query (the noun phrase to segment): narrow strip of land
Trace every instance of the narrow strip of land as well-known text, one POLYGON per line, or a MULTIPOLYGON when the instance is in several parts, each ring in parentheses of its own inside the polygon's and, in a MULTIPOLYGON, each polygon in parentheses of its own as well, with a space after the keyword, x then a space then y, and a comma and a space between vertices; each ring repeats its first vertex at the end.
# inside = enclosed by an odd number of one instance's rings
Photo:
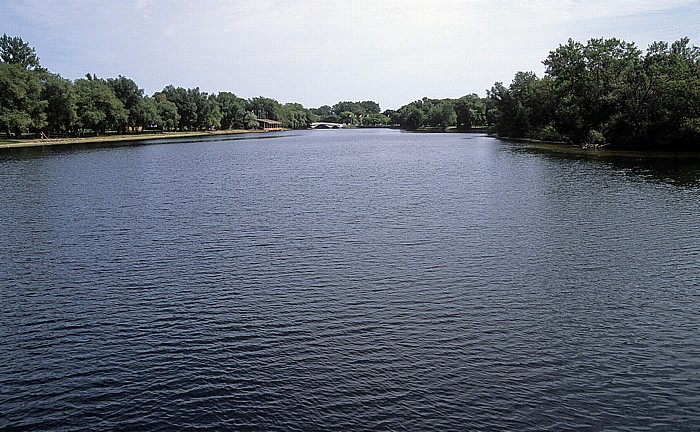
POLYGON ((266 132, 262 130, 251 130, 234 129, 230 130, 179 132, 147 133, 137 133, 121 135, 107 135, 83 137, 36 139, 9 139, 0 141, 0 149, 5 148, 17 148, 66 145, 93 144, 103 144, 124 142, 137 141, 195 137, 249 133, 253 133, 266 132))

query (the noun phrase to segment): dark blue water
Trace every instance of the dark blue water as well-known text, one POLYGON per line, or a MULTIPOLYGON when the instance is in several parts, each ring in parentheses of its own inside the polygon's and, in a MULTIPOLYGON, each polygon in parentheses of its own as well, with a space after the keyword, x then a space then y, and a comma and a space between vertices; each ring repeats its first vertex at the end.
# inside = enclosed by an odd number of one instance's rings
POLYGON ((481 136, 411 134, 385 130, 286 132, 273 139, 237 139, 110 148, 76 148, 0 153, 0 430, 115 430, 558 430, 691 431, 700 428, 700 164, 692 160, 612 159, 550 154, 481 136))

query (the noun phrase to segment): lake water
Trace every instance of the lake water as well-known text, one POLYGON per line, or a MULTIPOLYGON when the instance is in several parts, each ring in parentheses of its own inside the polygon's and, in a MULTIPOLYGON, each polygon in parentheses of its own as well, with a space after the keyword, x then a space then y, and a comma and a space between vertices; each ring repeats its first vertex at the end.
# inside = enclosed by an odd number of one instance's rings
POLYGON ((700 164, 699 160, 607 158, 557 154, 478 135, 404 133, 392 130, 340 130, 294 132, 124 147, 82 147, 0 152, 0 430, 111 430, 520 430, 697 430, 700 426, 700 164))

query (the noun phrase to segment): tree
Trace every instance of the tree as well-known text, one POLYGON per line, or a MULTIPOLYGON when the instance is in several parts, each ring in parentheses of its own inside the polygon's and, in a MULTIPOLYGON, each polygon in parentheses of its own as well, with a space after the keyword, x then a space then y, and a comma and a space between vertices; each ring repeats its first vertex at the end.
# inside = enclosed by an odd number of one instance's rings
POLYGON ((545 62, 546 72, 554 81, 553 89, 559 101, 556 121, 558 129, 565 134, 575 143, 586 143, 591 136, 610 136, 609 132, 619 126, 621 110, 625 102, 622 97, 629 86, 629 81, 638 67, 641 52, 633 44, 613 39, 592 39, 585 45, 570 39, 568 43, 551 52, 545 62))
POLYGON ((156 103, 157 112, 160 119, 160 125, 162 130, 173 130, 178 127, 180 118, 176 104, 168 100, 166 94, 162 93, 156 93, 153 98, 156 103))
POLYGON ((46 101, 45 112, 49 135, 52 132, 68 132, 72 130, 74 125, 78 118, 77 111, 77 98, 73 84, 68 80, 47 72, 43 76, 43 84, 41 92, 41 99, 46 101))
POLYGON ((665 42, 655 42, 649 48, 643 62, 645 72, 644 81, 637 87, 636 100, 643 102, 636 104, 644 114, 641 123, 650 145, 658 148, 685 147, 697 149, 700 144, 700 48, 689 45, 689 38, 683 38, 670 45, 665 42))
POLYGON ((338 115, 340 122, 345 123, 343 124, 353 125, 357 124, 357 118, 355 114, 353 112, 349 111, 343 111, 338 115))
POLYGON ((325 122, 336 123, 340 123, 340 117, 334 113, 332 107, 324 105, 320 107, 315 109, 311 109, 312 113, 318 117, 318 121, 325 122))
POLYGON ((431 106, 427 115, 427 122, 429 126, 436 127, 444 129, 456 123, 456 115, 453 103, 451 100, 442 100, 431 106))
POLYGON ((390 118, 383 114, 376 113, 372 114, 369 114, 363 117, 363 124, 370 126, 376 126, 385 125, 389 124, 390 118))
POLYGON ((517 137, 521 137, 526 136, 529 131, 528 126, 529 124, 526 109, 521 101, 514 97, 513 93, 501 83, 497 82, 487 93, 490 100, 495 109, 492 120, 494 125, 493 130, 498 136, 517 137))
POLYGON ((585 44, 570 40, 550 53, 545 61, 546 75, 540 80, 533 73, 518 72, 508 89, 498 82, 488 93, 488 114, 494 125, 494 131, 501 135, 563 140, 582 145, 612 145, 620 147, 666 149, 685 148, 697 149, 700 144, 700 49, 690 45, 689 39, 684 38, 673 43, 657 42, 650 45, 645 56, 634 44, 614 39, 592 39, 585 44))
POLYGON ((13 134, 19 138, 25 132, 31 129, 38 130, 46 126, 46 110, 47 102, 41 98, 41 85, 38 74, 34 71, 26 70, 21 65, 4 62, 0 64, 0 125, 8 137, 13 134))
POLYGON ((258 119, 263 119, 280 120, 280 113, 281 105, 276 100, 260 96, 249 99, 246 102, 246 110, 253 113, 258 119))
POLYGON ((34 49, 18 37, 11 37, 4 33, 0 38, 0 60, 5 63, 17 65, 26 70, 35 70, 40 68, 39 59, 34 49))
POLYGON ((228 92, 220 92, 216 97, 222 115, 221 124, 221 129, 244 128, 245 126, 245 117, 246 113, 245 106, 245 100, 236 96, 235 94, 228 92))
POLYGON ((401 116, 400 112, 396 110, 386 109, 382 114, 388 118, 388 120, 387 124, 396 125, 401 124, 401 119, 400 121, 401 116))
POLYGON ((217 103, 214 95, 209 95, 205 92, 201 92, 198 87, 187 90, 187 97, 195 105, 195 113, 193 125, 193 130, 207 130, 220 127, 222 116, 221 111, 217 103))
POLYGON ((350 112, 356 116, 360 116, 365 114, 366 112, 361 103, 357 102, 344 101, 333 105, 332 109, 335 114, 342 117, 342 112, 350 112))
POLYGON ((156 100, 147 96, 144 97, 139 99, 136 105, 133 109, 134 114, 133 125, 143 130, 150 126, 161 125, 163 121, 159 113, 158 104, 156 100))
POLYGON ((161 93, 169 101, 175 104, 177 108, 178 117, 178 126, 179 130, 193 130, 197 122, 197 103, 192 97, 192 92, 188 92, 188 90, 181 87, 174 87, 173 84, 165 87, 161 93))
POLYGON ((319 118, 309 110, 305 108, 300 104, 296 103, 287 103, 282 106, 281 113, 281 119, 283 127, 291 129, 304 129, 309 128, 311 123, 319 118))
POLYGON ((107 79, 107 83, 112 89, 116 97, 122 102, 123 106, 128 112, 128 118, 119 128, 122 133, 125 132, 127 127, 134 128, 140 124, 140 118, 143 114, 144 107, 142 103, 143 95, 143 90, 139 88, 134 81, 120 75, 116 78, 107 79))
POLYGON ((364 111, 365 114, 380 114, 381 112, 380 105, 377 103, 373 101, 361 101, 363 102, 359 102, 359 104, 364 111))
POLYGON ((470 129, 476 126, 486 125, 485 112, 485 107, 484 102, 477 94, 470 94, 460 98, 454 102, 454 108, 456 116, 455 122, 458 129, 470 129))
POLYGON ((410 104, 403 107, 399 111, 401 112, 400 123, 402 128, 413 131, 419 128, 424 125, 426 119, 421 109, 415 104, 410 104))
POLYGON ((112 89, 105 81, 92 76, 88 74, 86 79, 79 79, 74 82, 77 96, 78 125, 82 128, 86 128, 91 130, 98 135, 104 133, 108 130, 115 130, 123 123, 127 121, 129 113, 124 107, 121 101, 117 98, 112 89))
POLYGON ((257 118, 254 114, 250 112, 246 112, 244 117, 243 118, 243 128, 248 130, 249 129, 254 129, 258 128, 259 124, 257 118))

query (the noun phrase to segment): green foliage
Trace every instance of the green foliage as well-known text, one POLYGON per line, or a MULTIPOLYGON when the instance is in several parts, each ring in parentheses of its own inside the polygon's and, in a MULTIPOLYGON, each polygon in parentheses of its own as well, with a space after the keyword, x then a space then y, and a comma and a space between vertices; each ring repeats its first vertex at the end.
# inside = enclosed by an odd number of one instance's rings
POLYGON ((243 128, 246 129, 254 129, 258 127, 259 125, 257 118, 254 114, 250 112, 246 112, 244 117, 243 120, 243 128))
POLYGON ((689 39, 685 38, 670 44, 663 42, 654 42, 644 54, 632 44, 615 39, 592 39, 586 45, 570 40, 550 53, 545 61, 546 75, 541 80, 531 73, 518 72, 508 88, 497 82, 488 93, 494 132, 504 136, 563 140, 582 145, 598 145, 607 144, 620 147, 666 149, 681 148, 700 149, 700 132, 697 127, 700 117, 700 49, 689 44, 689 39))
POLYGON ((83 129, 89 129, 98 134, 102 134, 109 130, 118 130, 128 119, 129 112, 125 109, 121 101, 117 98, 112 89, 105 81, 88 75, 88 79, 82 79, 76 80, 74 84, 77 96, 77 108, 78 116, 77 125, 83 129))
POLYGON ((357 124, 357 120, 358 118, 356 114, 350 111, 344 111, 340 113, 339 112, 338 117, 341 123, 347 124, 349 125, 353 125, 357 124))
POLYGON ((413 102, 400 108, 397 112, 388 112, 389 122, 393 124, 399 123, 402 128, 409 130, 426 129, 438 129, 443 130, 455 126, 464 130, 484 125, 486 121, 486 101, 474 94, 470 94, 457 99, 433 99, 425 98, 413 102))
POLYGON ((196 107, 196 115, 195 130, 212 130, 220 127, 221 121, 223 116, 219 106, 214 95, 209 95, 205 92, 200 92, 199 88, 197 88, 188 90, 189 96, 194 102, 196 107))
POLYGON ((347 112, 352 113, 356 117, 358 117, 365 114, 366 112, 361 102, 354 102, 344 101, 333 105, 332 109, 333 113, 337 115, 342 117, 342 113, 347 112))
POLYGON ((280 115, 281 105, 276 100, 260 96, 249 99, 246 102, 246 110, 253 113, 258 119, 269 119, 279 121, 280 119, 280 115))
POLYGON ((454 103, 454 110, 456 115, 455 122, 458 129, 469 129, 478 126, 482 126, 486 124, 486 119, 485 115, 486 111, 486 107, 484 101, 477 94, 470 94, 457 99, 454 103))
POLYGON ((178 120, 178 128, 182 131, 186 130, 191 131, 202 129, 206 129, 221 122, 221 111, 217 111, 209 99, 207 94, 199 91, 199 87, 188 89, 169 85, 161 92, 167 100, 175 104, 177 108, 178 120))
POLYGON ((216 101, 220 108, 222 116, 221 123, 221 129, 232 129, 234 128, 241 129, 246 129, 246 116, 247 112, 245 108, 245 100, 236 96, 235 94, 228 92, 220 92, 216 97, 216 101))
POLYGON ((363 101, 358 103, 366 115, 376 114, 380 114, 381 112, 380 105, 377 103, 373 101, 363 101))
POLYGON ((161 119, 159 124, 162 129, 171 131, 176 129, 179 124, 180 116, 178 112, 177 105, 173 102, 168 100, 166 94, 162 93, 156 93, 153 99, 155 99, 158 116, 161 119))
POLYGON ((106 81, 113 91, 116 97, 121 101, 123 106, 128 112, 128 119, 119 126, 119 130, 124 133, 127 127, 134 128, 143 124, 143 90, 139 88, 134 81, 120 75, 116 78, 111 78, 106 81))
POLYGON ((0 38, 0 60, 5 63, 17 65, 27 70, 34 70, 40 68, 39 59, 34 49, 18 37, 11 37, 4 33, 0 38))
POLYGON ((48 130, 49 135, 52 131, 61 132, 68 132, 72 130, 78 118, 77 113, 77 96, 72 83, 68 80, 64 79, 57 75, 47 73, 43 75, 43 84, 41 92, 41 98, 47 102, 45 111, 48 130))
POLYGON ((300 104, 296 103, 287 103, 280 108, 280 120, 284 128, 293 129, 304 129, 309 128, 311 123, 317 120, 319 118, 312 111, 305 108, 300 104))
POLYGON ((18 137, 31 129, 38 130, 46 126, 46 115, 45 110, 48 104, 41 96, 41 84, 38 72, 24 69, 21 65, 4 62, 0 64, 0 126, 5 132, 8 137, 12 134, 18 137))
POLYGON ((318 108, 312 109, 310 110, 314 115, 318 117, 318 121, 325 122, 330 122, 335 123, 339 122, 339 117, 333 112, 331 107, 327 105, 324 105, 318 108))
POLYGON ((438 102, 430 107, 427 116, 427 121, 430 126, 444 129, 452 125, 456 124, 456 115, 453 102, 449 100, 444 100, 438 102))
POLYGON ((401 116, 400 111, 387 109, 383 113, 384 116, 388 118, 387 124, 390 125, 399 125, 401 122, 401 116))
POLYGON ((385 124, 387 123, 376 123, 383 121, 383 117, 377 117, 381 112, 380 105, 373 101, 363 101, 359 102, 341 101, 331 107, 326 105, 311 111, 318 116, 319 120, 325 122, 367 125, 385 124))
POLYGON ((21 39, 4 34, 0 39, 0 130, 9 136, 32 132, 63 133, 87 128, 99 134, 108 131, 159 127, 165 130, 202 130, 258 127, 257 118, 277 119, 288 129, 306 128, 314 121, 367 125, 399 124, 407 130, 456 128, 465 130, 485 125, 500 136, 529 137, 545 140, 566 141, 582 145, 610 145, 624 147, 664 149, 700 149, 700 50, 684 38, 672 43, 654 42, 644 54, 633 44, 615 39, 592 39, 585 44, 571 40, 550 52, 544 63, 546 70, 543 79, 530 72, 518 72, 508 87, 496 82, 483 99, 472 93, 457 99, 420 99, 395 110, 388 110, 381 114, 379 104, 372 101, 345 101, 310 110, 296 103, 281 104, 263 96, 244 100, 228 92, 210 95, 195 88, 186 89, 169 85, 149 99, 133 80, 120 76, 104 80, 91 75, 72 82, 41 68, 35 50, 21 39))
POLYGON ((410 131, 414 131, 418 129, 425 124, 426 116, 420 108, 414 104, 410 104, 410 105, 403 107, 399 110, 401 112, 400 123, 403 128, 410 131))
POLYGON ((388 125, 390 121, 389 117, 383 114, 375 113, 365 115, 362 119, 363 125, 371 126, 375 126, 388 125))
POLYGON ((134 112, 133 126, 140 128, 142 130, 152 126, 156 126, 162 124, 163 121, 159 113, 158 102, 153 98, 147 96, 138 100, 137 104, 130 112, 134 112))

